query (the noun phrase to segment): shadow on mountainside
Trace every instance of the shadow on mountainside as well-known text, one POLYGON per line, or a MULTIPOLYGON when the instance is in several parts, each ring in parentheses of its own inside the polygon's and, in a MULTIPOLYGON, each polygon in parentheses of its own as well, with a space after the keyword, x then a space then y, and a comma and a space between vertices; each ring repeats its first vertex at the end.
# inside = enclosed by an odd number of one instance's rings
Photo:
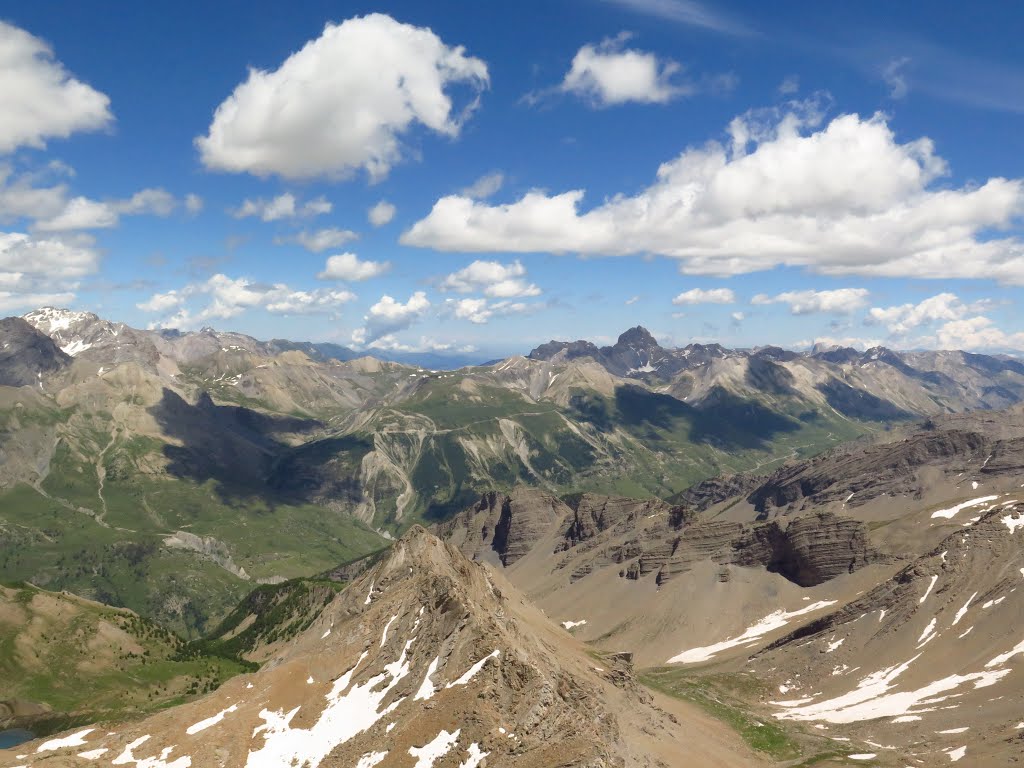
POLYGON ((310 432, 322 426, 318 421, 293 417, 263 414, 243 407, 215 404, 207 393, 202 392, 194 406, 172 391, 164 387, 161 401, 149 410, 167 436, 180 441, 181 445, 165 445, 163 451, 169 462, 167 470, 173 476, 201 483, 211 480, 217 482, 219 494, 225 499, 235 499, 267 494, 271 489, 268 478, 276 458, 290 448, 281 439, 282 435, 310 432))
POLYGON ((776 434, 796 432, 802 427, 797 420, 775 412, 756 402, 732 394, 721 388, 713 389, 698 408, 665 394, 653 393, 636 386, 620 386, 615 393, 616 409, 624 425, 634 429, 647 429, 646 436, 651 439, 662 439, 658 432, 668 433, 685 429, 690 442, 709 444, 727 450, 765 448, 776 434))

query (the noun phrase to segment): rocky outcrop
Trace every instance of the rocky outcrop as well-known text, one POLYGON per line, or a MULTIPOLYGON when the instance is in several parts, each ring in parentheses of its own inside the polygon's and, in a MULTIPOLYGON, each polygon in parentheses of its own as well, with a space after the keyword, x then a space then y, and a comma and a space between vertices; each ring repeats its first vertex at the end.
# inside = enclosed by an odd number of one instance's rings
POLYGON ((874 445, 859 449, 834 451, 806 462, 783 467, 746 498, 764 518, 777 511, 789 513, 806 507, 846 501, 851 507, 886 494, 917 494, 920 490, 917 484, 916 471, 928 465, 961 468, 968 460, 989 455, 991 441, 980 433, 956 430, 919 433, 899 442, 874 445))
POLYGON ((743 474, 734 474, 714 477, 696 484, 672 497, 670 501, 675 504, 700 512, 724 501, 744 496, 752 492, 764 484, 769 479, 766 475, 743 474))
POLYGON ((867 527, 860 521, 825 512, 792 519, 785 525, 776 521, 753 528, 734 545, 734 564, 744 566, 760 565, 803 587, 815 586, 845 573, 850 573, 880 559, 870 545, 867 527))
POLYGON ((540 490, 519 486, 508 494, 492 491, 484 494, 475 505, 434 528, 439 536, 456 544, 465 555, 474 559, 485 558, 492 552, 504 566, 510 566, 530 551, 540 538, 554 525, 570 514, 571 510, 559 498, 540 490))

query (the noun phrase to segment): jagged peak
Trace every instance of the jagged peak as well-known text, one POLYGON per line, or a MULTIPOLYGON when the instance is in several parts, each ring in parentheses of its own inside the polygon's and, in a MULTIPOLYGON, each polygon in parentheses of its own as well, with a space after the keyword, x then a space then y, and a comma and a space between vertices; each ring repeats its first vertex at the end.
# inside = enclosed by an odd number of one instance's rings
POLYGON ((643 325, 638 325, 623 332, 618 338, 617 345, 624 345, 639 344, 645 347, 658 347, 660 346, 655 338, 643 325))

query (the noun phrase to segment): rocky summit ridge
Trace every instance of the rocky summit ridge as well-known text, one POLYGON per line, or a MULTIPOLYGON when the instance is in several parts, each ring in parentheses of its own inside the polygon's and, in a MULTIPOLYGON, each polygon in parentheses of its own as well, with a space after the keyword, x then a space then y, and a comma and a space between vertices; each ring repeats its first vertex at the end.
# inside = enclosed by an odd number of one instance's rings
POLYGON ((209 696, 133 723, 81 729, 65 735, 19 746, 16 759, 26 766, 136 765, 148 768, 326 766, 523 766, 545 768, 555 765, 600 767, 696 764, 721 766, 755 764, 742 746, 721 732, 694 737, 634 682, 626 657, 594 658, 563 630, 550 623, 509 584, 416 525, 396 543, 388 555, 336 597, 313 624, 254 674, 235 678, 209 696))

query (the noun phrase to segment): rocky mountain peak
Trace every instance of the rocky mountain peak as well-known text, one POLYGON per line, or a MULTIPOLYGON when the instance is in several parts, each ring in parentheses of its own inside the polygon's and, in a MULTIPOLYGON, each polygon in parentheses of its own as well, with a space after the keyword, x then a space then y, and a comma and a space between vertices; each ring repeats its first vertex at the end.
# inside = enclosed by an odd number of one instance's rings
POLYGON ((616 345, 618 347, 628 347, 648 349, 660 349, 660 345, 649 331, 642 326, 638 325, 622 333, 618 338, 616 345))

